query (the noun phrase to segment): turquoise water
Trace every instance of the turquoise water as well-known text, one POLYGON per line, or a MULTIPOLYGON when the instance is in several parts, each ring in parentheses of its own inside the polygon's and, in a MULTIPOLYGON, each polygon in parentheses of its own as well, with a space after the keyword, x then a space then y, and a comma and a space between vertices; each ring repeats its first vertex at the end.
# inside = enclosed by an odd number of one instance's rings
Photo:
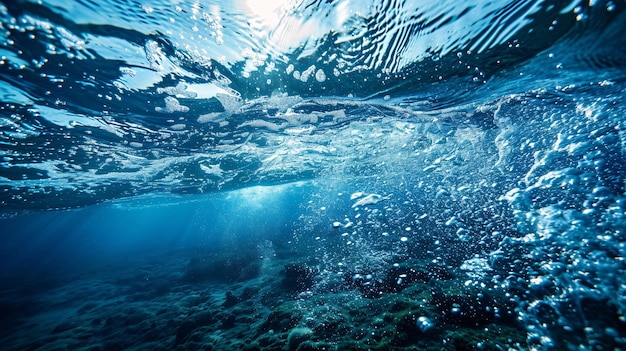
POLYGON ((180 1, 175 2, 5 1, 0 5, 0 264, 0 341, 8 350, 212 350, 486 350, 620 350, 626 348, 625 181, 626 14, 624 1, 329 1, 180 1))

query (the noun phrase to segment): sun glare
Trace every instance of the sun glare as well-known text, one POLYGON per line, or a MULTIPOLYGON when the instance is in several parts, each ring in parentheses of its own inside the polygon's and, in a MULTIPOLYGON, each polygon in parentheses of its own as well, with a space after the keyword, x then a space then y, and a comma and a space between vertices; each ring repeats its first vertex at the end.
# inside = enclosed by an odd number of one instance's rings
POLYGON ((246 0, 244 5, 251 20, 252 30, 255 31, 257 36, 267 39, 269 44, 276 50, 280 52, 284 52, 296 47, 311 37, 316 35, 318 29, 315 25, 316 21, 311 21, 297 15, 294 11, 298 2, 293 0, 246 0))
POLYGON ((246 0, 246 4, 249 10, 251 15, 260 19, 267 28, 272 29, 276 27, 284 13, 289 9, 289 5, 293 0, 246 0))

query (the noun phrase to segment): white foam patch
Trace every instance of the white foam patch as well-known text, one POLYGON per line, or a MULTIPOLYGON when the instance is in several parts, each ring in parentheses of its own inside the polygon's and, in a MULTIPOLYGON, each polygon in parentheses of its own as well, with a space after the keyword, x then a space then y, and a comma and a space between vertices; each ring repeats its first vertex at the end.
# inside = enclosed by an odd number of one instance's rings
POLYGON ((196 98, 198 94, 195 92, 188 90, 188 85, 183 82, 179 82, 176 86, 170 87, 161 88, 157 88, 157 93, 162 94, 166 94, 178 97, 179 98, 196 98))
POLYGON ((378 203, 384 200, 389 199, 390 196, 388 196, 384 197, 378 194, 369 194, 361 198, 352 205, 352 208, 360 207, 369 205, 373 205, 378 203))
POLYGON ((354 200, 358 198, 363 196, 365 194, 362 192, 356 192, 352 194, 351 193, 350 200, 354 200))
POLYGON ((175 124, 169 127, 171 130, 178 131, 184 130, 186 127, 186 125, 184 124, 175 124))
POLYGON ((200 115, 197 119, 198 124, 199 123, 218 123, 224 120, 226 114, 222 113, 210 113, 208 114, 200 115))
POLYGON ((155 107, 155 112, 168 113, 183 112, 187 112, 190 110, 189 107, 180 104, 178 100, 173 97, 169 96, 165 98, 165 107, 155 107))
POLYGON ((281 124, 281 125, 262 120, 251 120, 253 121, 245 122, 243 123, 238 126, 238 128, 246 127, 247 126, 257 128, 263 128, 268 129, 274 131, 278 131, 284 128, 285 124, 281 124))
POLYGON ((210 165, 200 164, 200 169, 208 175, 212 175, 222 178, 225 172, 221 169, 220 164, 210 165))

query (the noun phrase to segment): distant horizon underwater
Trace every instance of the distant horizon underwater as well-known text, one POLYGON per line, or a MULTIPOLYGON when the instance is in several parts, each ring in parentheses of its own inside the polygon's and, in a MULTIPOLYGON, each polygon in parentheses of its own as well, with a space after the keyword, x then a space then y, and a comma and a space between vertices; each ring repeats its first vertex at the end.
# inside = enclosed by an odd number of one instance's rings
POLYGON ((379 350, 578 350, 626 351, 626 1, 348 0, 132 0, 0 0, 0 349, 10 351, 226 350, 265 351, 379 350))

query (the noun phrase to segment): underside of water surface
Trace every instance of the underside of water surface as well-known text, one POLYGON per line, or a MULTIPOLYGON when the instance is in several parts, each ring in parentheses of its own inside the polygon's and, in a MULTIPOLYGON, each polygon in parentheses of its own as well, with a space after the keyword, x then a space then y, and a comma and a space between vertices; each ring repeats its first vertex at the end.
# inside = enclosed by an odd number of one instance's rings
POLYGON ((12 350, 626 350, 626 134, 626 1, 323 1, 319 0, 233 1, 58 1, 3 1, 0 5, 0 274, 0 342, 12 350))

